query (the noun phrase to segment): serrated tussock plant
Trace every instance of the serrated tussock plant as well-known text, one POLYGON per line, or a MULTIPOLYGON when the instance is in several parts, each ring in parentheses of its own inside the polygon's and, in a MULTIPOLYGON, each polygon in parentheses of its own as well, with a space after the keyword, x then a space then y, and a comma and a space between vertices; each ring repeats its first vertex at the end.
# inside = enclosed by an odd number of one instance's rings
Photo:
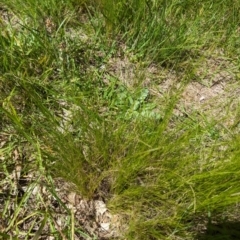
MULTIPOLYGON (((25 173, 33 171, 38 176, 29 188, 9 222, 9 226, 4 233, 19 231, 20 224, 15 224, 18 217, 25 212, 25 207, 36 184, 42 183, 40 179, 45 179, 49 191, 61 206, 65 206, 58 197, 54 188, 53 179, 63 178, 84 198, 102 200, 106 202, 111 211, 122 215, 127 225, 123 232, 124 237, 128 239, 193 239, 197 227, 193 230, 194 220, 221 213, 239 203, 239 159, 240 155, 239 138, 239 103, 230 97, 217 117, 204 110, 204 97, 199 89, 193 87, 201 85, 201 89, 221 93, 225 90, 225 83, 235 81, 233 77, 228 81, 223 77, 214 82, 211 78, 208 89, 198 78, 207 78, 209 70, 216 72, 220 64, 234 77, 238 67, 239 3, 230 1, 215 2, 203 1, 124 1, 44 1, 40 2, 11 0, 2 2, 0 10, 8 11, 8 20, 3 13, 0 17, 0 74, 0 146, 1 174, 10 178, 10 170, 15 166, 14 157, 21 155, 26 163, 25 173), (183 107, 183 98, 187 99, 185 87, 196 89, 188 110, 183 107), (198 110, 193 107, 195 96, 200 97, 198 110), (143 69, 134 76, 135 65, 143 69), (200 65, 204 62, 214 62, 214 65, 200 65), (215 49, 221 57, 214 59, 215 49), (215 88, 219 82, 223 83, 221 89, 215 88), (17 149, 24 149, 23 153, 17 154, 17 149), (228 125, 223 124, 229 119, 228 125)), ((32 212, 29 216, 38 216, 39 230, 33 234, 30 230, 24 236, 37 238, 48 224, 54 233, 62 237, 65 233, 54 228, 53 211, 45 212, 32 212)), ((3 208, 3 215, 6 220, 11 198, 10 194, 3 208)), ((67 211, 68 216, 66 222, 68 226, 74 222, 74 214, 67 211)), ((66 229, 66 236, 74 236, 74 227, 66 229)), ((232 95, 238 92, 239 84, 236 80, 235 87, 230 90, 232 95)), ((207 109, 214 108, 216 97, 207 109)), ((39 195, 39 205, 46 203, 39 195)), ((0 183, 6 187, 6 179, 0 183)))

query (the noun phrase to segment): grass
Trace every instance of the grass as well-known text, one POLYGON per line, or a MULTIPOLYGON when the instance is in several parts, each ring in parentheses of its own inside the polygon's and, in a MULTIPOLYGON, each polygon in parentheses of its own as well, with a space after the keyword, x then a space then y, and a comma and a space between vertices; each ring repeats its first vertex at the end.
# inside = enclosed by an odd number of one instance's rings
POLYGON ((123 1, 42 1, 36 5, 36 1, 12 1, 2 1, 0 8, 0 24, 2 30, 0 36, 0 113, 1 123, 0 144, 1 208, 0 231, 4 239, 42 239, 50 236, 56 239, 101 239, 103 235, 95 228, 88 229, 88 222, 95 221, 90 215, 84 220, 79 220, 76 213, 66 202, 65 184, 87 200, 104 200, 112 213, 119 214, 121 221, 118 239, 198 239, 209 222, 239 221, 237 214, 239 199, 239 160, 240 156, 239 137, 239 37, 239 3, 226 0, 214 2, 204 1, 123 1))

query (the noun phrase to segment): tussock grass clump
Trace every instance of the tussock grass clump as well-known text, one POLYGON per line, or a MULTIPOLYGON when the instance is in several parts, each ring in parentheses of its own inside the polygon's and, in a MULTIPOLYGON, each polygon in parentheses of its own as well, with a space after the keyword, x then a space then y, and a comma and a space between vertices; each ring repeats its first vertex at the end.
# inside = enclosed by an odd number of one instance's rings
MULTIPOLYGON (((75 220, 75 214, 58 195, 53 179, 60 178, 74 186, 74 190, 89 200, 100 200, 106 202, 111 211, 122 215, 126 223, 120 227, 123 238, 132 239, 192 239, 198 234, 196 224, 202 225, 234 208, 239 201, 240 167, 238 163, 240 155, 239 136, 239 102, 235 96, 238 92, 239 84, 235 69, 239 69, 238 52, 238 18, 239 4, 228 1, 217 3, 191 1, 104 1, 43 1, 39 3, 29 0, 24 2, 14 0, 2 2, 0 10, 0 53, 0 130, 0 159, 2 163, 0 170, 2 191, 0 208, 4 223, 0 221, 3 237, 18 236, 22 238, 48 236, 65 239, 96 237, 86 226, 85 234, 75 220), (184 89, 202 73, 207 72, 204 76, 204 82, 219 69, 209 69, 207 64, 199 70, 200 63, 209 61, 209 52, 214 50, 214 54, 222 54, 232 65, 224 62, 232 76, 228 79, 209 79, 209 91, 214 91, 214 98, 206 112, 201 105, 206 96, 199 96, 198 109, 194 105, 197 99, 193 98, 191 109, 184 106, 184 89), (222 87, 222 92, 230 90, 225 87, 230 81, 233 87, 231 101, 226 101, 221 114, 214 116, 209 109, 215 109, 213 102, 219 105, 215 86, 222 87), (128 59, 132 66, 139 64, 129 79, 122 79, 129 68, 113 66, 112 59, 118 62, 128 59), (51 204, 49 199, 62 208, 64 216, 59 227, 51 204), (34 202, 38 207, 36 211, 31 207, 26 210, 26 206, 34 202), (34 219, 28 231, 24 223, 34 219), (46 191, 50 196, 48 200, 42 194, 46 191), (43 185, 46 190, 36 193, 43 185), (158 70, 150 72, 152 65, 158 70), (37 197, 32 202, 32 194, 37 197)), ((201 80, 195 89, 202 84, 201 80)))
POLYGON ((213 3, 208 1, 195 2, 189 1, 180 2, 176 1, 147 1, 143 0, 139 1, 126 1, 120 0, 118 1, 101 1, 101 10, 106 20, 106 31, 115 34, 120 34, 131 50, 135 51, 139 57, 144 56, 148 56, 152 60, 168 63, 178 62, 182 62, 190 57, 197 57, 206 46, 213 49, 220 46, 225 48, 232 52, 238 45, 237 35, 238 29, 237 30, 239 3, 232 4, 232 1, 217 2, 213 3))

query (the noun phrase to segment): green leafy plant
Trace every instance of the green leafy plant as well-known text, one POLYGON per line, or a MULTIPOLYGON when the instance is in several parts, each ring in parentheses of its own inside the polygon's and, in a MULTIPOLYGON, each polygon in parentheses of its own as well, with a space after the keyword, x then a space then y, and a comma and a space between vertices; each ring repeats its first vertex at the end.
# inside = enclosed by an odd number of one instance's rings
POLYGON ((113 78, 111 78, 112 82, 110 84, 105 90, 103 94, 103 98, 109 103, 109 108, 116 114, 118 118, 127 120, 134 119, 147 118, 151 118, 157 120, 161 119, 161 114, 153 111, 156 109, 156 104, 152 102, 148 102, 149 94, 149 90, 146 88, 139 89, 134 91, 134 92, 128 89, 122 85, 118 85, 116 80, 113 78))

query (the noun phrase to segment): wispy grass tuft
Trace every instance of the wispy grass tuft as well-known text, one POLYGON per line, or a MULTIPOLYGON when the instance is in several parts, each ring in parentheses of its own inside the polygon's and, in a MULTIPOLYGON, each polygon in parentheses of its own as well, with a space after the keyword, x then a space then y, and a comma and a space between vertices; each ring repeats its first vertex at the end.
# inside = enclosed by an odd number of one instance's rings
MULTIPOLYGON (((239 159, 240 155, 239 138, 239 102, 232 100, 225 103, 222 113, 216 116, 204 110, 203 97, 198 103, 203 109, 181 109, 186 87, 196 78, 198 67, 202 61, 212 59, 204 51, 222 54, 236 65, 226 70, 231 72, 232 80, 221 79, 215 82, 211 79, 208 90, 223 81, 223 88, 231 81, 235 81, 234 94, 238 93, 239 83, 235 73, 238 68, 239 3, 230 1, 215 2, 203 1, 124 1, 73 1, 61 2, 53 0, 40 2, 11 0, 1 2, 1 8, 7 13, 0 15, 0 74, 0 134, 1 186, 4 192, 1 196, 1 215, 6 223, 3 227, 3 237, 39 238, 46 235, 60 239, 74 239, 75 235, 87 239, 89 235, 78 226, 74 214, 58 196, 53 180, 59 177, 70 183, 81 196, 87 199, 100 199, 106 202, 111 211, 121 214, 126 221, 121 234, 128 239, 194 239, 194 220, 216 215, 239 204, 239 159), (45 197, 44 190, 66 215, 60 228, 52 209, 45 197), (23 168, 22 175, 28 177, 21 192, 17 187, 20 180, 13 177, 20 161, 23 168), (33 194, 38 208, 33 211, 33 194), (28 231, 22 227, 25 223, 29 224, 28 231), (134 76, 123 74, 132 70, 134 76), (138 62, 141 69, 133 69, 138 62), (118 72, 124 73, 118 77, 118 72)), ((209 72, 203 64, 201 71, 209 72)), ((214 109, 215 102, 208 107, 214 109)))
POLYGON ((212 48, 217 48, 220 46, 230 52, 234 51, 238 40, 235 41, 237 34, 237 29, 239 5, 236 1, 233 5, 231 1, 217 2, 213 3, 208 1, 195 2, 189 1, 180 2, 176 1, 147 1, 143 0, 139 1, 126 1, 120 0, 118 1, 102 1, 100 8, 106 20, 105 26, 107 32, 113 33, 113 35, 120 34, 130 49, 134 51, 139 58, 146 57, 151 60, 158 61, 165 63, 181 62, 190 57, 197 57, 203 51, 205 47, 212 48))

